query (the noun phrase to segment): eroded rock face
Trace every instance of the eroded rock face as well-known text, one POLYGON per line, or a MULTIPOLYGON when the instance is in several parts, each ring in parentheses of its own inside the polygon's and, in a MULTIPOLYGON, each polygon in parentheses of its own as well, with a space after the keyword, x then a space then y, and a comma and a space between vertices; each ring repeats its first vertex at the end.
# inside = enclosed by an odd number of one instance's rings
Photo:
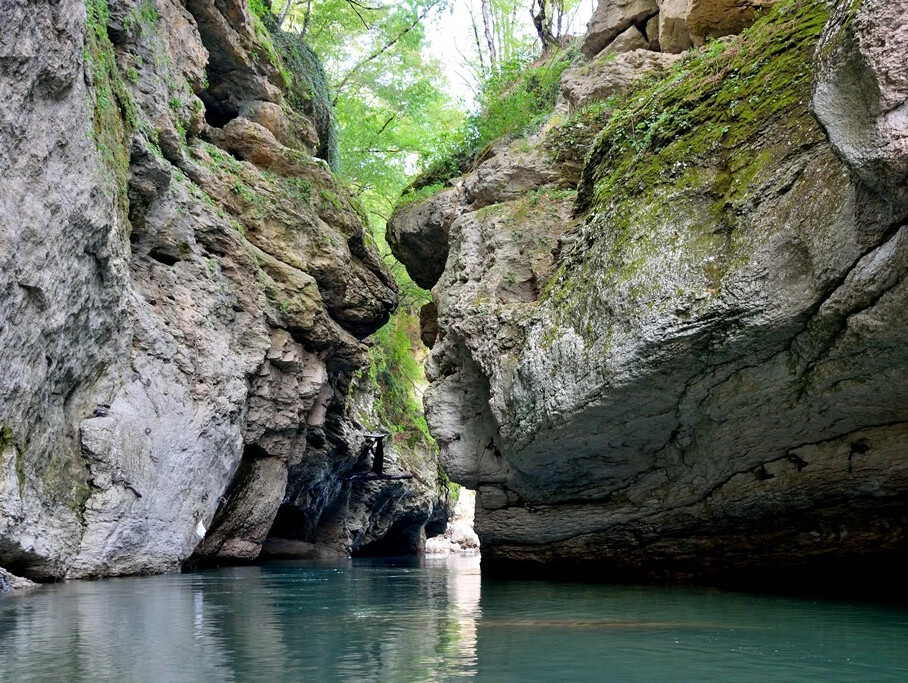
MULTIPOLYGON (((426 414, 451 477, 478 492, 476 523, 485 563, 597 563, 613 576, 715 577, 808 565, 830 569, 867 557, 885 563, 907 553, 908 328, 900 312, 908 305, 908 213, 894 189, 900 161, 898 147, 870 146, 879 163, 861 168, 865 155, 847 151, 852 130, 870 131, 878 143, 887 113, 900 111, 897 94, 887 107, 849 108, 841 100, 855 63, 856 46, 889 44, 869 37, 877 17, 880 34, 898 35, 907 14, 872 14, 846 25, 840 63, 829 48, 814 52, 829 18, 824 3, 794 0, 767 14, 746 38, 730 39, 720 56, 692 57, 682 75, 644 86, 610 114, 584 166, 577 205, 537 200, 540 191, 462 214, 451 227, 448 263, 435 292, 442 338, 430 355, 426 414), (829 140, 808 109, 814 73, 819 73, 814 108, 829 131, 829 140), (549 258, 523 299, 513 290, 549 258), (718 103, 736 100, 750 109, 730 113, 718 103)), ((897 93, 887 69, 864 69, 868 93, 897 93)))
POLYGON ((373 464, 361 457, 365 444, 361 431, 352 427, 351 423, 377 426, 377 390, 366 377, 360 377, 351 387, 350 416, 335 410, 328 413, 322 426, 310 430, 307 456, 291 466, 286 494, 263 548, 264 556, 276 558, 315 559, 353 554, 376 555, 401 555, 422 552, 427 535, 443 534, 450 511, 449 491, 440 479, 435 447, 419 434, 402 432, 386 438, 384 472, 394 475, 411 474, 414 479, 373 481, 351 478, 351 474, 367 472, 373 464))
POLYGON ((27 590, 37 587, 37 584, 21 577, 16 576, 0 567, 0 596, 15 590, 27 590))
POLYGON ((703 45, 707 40, 735 34, 752 24, 758 12, 768 9, 777 0, 688 0, 686 11, 686 28, 693 43, 698 46, 703 45))
POLYGON ((658 32, 659 48, 663 51, 669 53, 681 53, 693 45, 687 23, 688 0, 660 0, 659 4, 658 25, 658 32))
MULTIPOLYGON (((173 571, 193 554, 201 561, 255 558, 288 494, 288 482, 314 496, 299 502, 301 523, 316 528, 349 473, 369 464, 352 444, 323 438, 327 428, 354 442, 359 429, 347 407, 350 379, 367 359, 361 339, 385 323, 396 302, 396 285, 376 254, 366 247, 361 212, 319 158, 324 128, 309 118, 312 102, 290 107, 276 57, 287 45, 269 46, 269 31, 242 0, 129 0, 108 6, 103 0, 26 3, 15 1, 4 7, 0 48, 0 157, 5 185, 0 207, 0 364, 5 372, 0 384, 0 565, 37 579, 173 571)), ((393 524, 397 518, 376 512, 377 524, 393 524)))
POLYGON ((864 181, 898 202, 908 202, 908 72, 905 68, 905 46, 908 42, 908 4, 902 1, 890 2, 867 1, 855 4, 841 3, 823 35, 819 52, 818 77, 812 106, 836 150, 864 181))

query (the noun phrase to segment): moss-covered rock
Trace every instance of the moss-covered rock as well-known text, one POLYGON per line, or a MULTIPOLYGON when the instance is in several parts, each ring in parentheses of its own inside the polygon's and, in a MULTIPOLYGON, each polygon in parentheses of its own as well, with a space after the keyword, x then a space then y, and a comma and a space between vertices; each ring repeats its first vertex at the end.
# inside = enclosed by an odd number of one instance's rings
POLYGON ((862 182, 835 152, 809 110, 818 42, 829 17, 825 3, 815 0, 782 0, 743 33, 708 44, 684 57, 668 74, 639 81, 629 92, 569 116, 557 115, 530 144, 546 144, 555 164, 565 164, 598 133, 585 162, 575 207, 576 225, 554 215, 546 276, 532 300, 519 303, 498 296, 502 272, 520 279, 535 257, 497 239, 510 215, 515 246, 551 213, 552 201, 502 203, 466 213, 453 223, 446 271, 437 287, 440 338, 431 354, 427 412, 447 469, 457 481, 479 488, 477 521, 485 561, 600 562, 616 572, 675 577, 780 568, 809 561, 834 563, 873 553, 901 553, 908 471, 904 464, 907 329, 898 313, 908 302, 908 243, 903 208, 872 175, 862 182))

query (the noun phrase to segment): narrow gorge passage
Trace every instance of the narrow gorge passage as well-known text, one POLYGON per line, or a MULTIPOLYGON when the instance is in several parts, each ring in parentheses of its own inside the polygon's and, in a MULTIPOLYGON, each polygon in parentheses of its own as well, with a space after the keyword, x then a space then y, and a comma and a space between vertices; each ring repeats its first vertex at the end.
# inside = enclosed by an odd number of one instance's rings
POLYGON ((7 0, 0 22, 0 469, 0 679, 298 680, 597 679, 609 672, 621 680, 900 680, 908 677, 904 576, 908 563, 908 28, 905 0, 7 0), (728 675, 728 652, 741 659, 728 675))

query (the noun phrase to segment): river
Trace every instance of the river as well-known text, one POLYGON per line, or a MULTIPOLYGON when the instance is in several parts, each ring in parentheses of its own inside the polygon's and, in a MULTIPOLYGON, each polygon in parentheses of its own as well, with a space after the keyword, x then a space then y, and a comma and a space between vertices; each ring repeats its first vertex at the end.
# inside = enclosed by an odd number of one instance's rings
POLYGON ((358 560, 341 564, 279 563, 171 575, 63 583, 0 600, 0 681, 426 681, 471 678, 487 681, 908 681, 908 610, 871 603, 798 599, 681 587, 656 587, 482 579, 477 558, 454 558, 405 562, 358 560))

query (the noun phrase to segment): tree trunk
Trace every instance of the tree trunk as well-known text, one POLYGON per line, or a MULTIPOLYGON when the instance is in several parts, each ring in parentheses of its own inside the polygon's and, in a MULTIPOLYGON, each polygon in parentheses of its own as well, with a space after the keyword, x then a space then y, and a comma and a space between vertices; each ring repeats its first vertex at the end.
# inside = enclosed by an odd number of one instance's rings
POLYGON ((496 70, 498 62, 497 58, 495 42, 493 36, 493 26, 490 5, 490 0, 481 0, 481 7, 484 26, 485 36, 489 52, 490 67, 492 72, 496 70))

